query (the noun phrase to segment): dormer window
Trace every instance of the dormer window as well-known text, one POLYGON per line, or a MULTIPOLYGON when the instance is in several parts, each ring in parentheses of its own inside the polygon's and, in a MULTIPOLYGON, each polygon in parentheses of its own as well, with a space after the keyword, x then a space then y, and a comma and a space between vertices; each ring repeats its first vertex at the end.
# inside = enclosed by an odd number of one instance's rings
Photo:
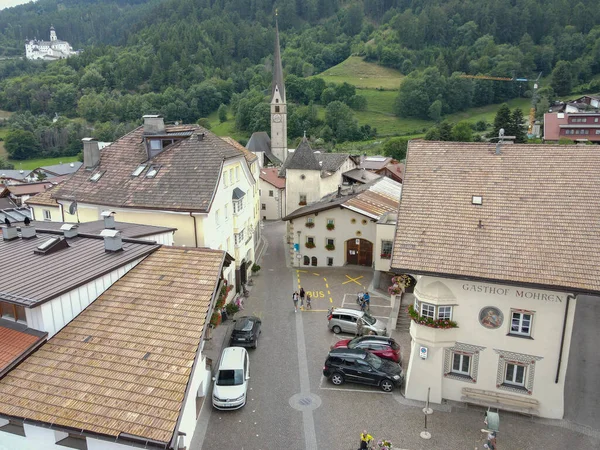
POLYGON ((146 173, 146 178, 155 178, 157 174, 160 169, 160 166, 156 165, 151 165, 148 170, 147 175, 146 173))

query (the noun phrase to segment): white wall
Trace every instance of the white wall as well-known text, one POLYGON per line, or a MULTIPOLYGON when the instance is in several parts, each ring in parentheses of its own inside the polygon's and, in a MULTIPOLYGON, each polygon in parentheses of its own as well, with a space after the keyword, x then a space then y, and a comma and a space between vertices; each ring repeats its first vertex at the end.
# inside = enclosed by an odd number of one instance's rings
MULTIPOLYGON (((318 215, 313 214, 293 219, 293 243, 298 243, 298 231, 300 231, 300 253, 302 257, 307 256, 311 257, 316 256, 318 260, 318 266, 327 266, 327 257, 334 257, 333 266, 339 267, 345 265, 346 259, 346 240, 360 238, 373 242, 373 257, 375 261, 376 223, 365 216, 344 208, 335 207, 331 209, 319 212, 318 215), (316 247, 312 249, 307 248, 305 244, 307 236, 314 237, 316 247), (335 242, 335 250, 330 251, 325 248, 327 238, 333 238, 335 242), (326 227, 327 219, 335 219, 335 229, 330 231, 326 227), (312 218, 315 224, 313 228, 306 228, 307 218, 312 218), (362 224, 365 219, 367 224, 362 224), (355 223, 351 223, 354 218, 355 223)), ((301 267, 304 259, 299 259, 301 267)))
MULTIPOLYGON (((439 304, 454 303, 452 320, 457 321, 458 329, 437 329, 411 324, 412 350, 407 376, 406 393, 408 398, 424 400, 427 394, 427 387, 432 387, 432 400, 438 402, 442 398, 460 401, 463 387, 468 387, 539 400, 541 417, 562 418, 564 409, 563 392, 576 301, 571 299, 559 382, 555 382, 567 294, 508 286, 429 277, 420 277, 414 290, 436 280, 443 282, 455 296, 455 300, 440 300, 439 304), (499 352, 510 352, 531 356, 530 360, 542 357, 535 362, 532 394, 516 393, 497 388, 497 375, 501 360, 499 352), (453 346, 455 342, 484 347, 479 353, 479 361, 476 382, 468 382, 444 377, 444 348, 453 346), (512 308, 533 311, 531 338, 509 336, 512 308), (503 323, 498 329, 487 329, 479 323, 479 312, 485 306, 496 306, 504 315, 503 323), (419 345, 428 346, 428 360, 420 360, 419 345), (431 342, 431 336, 440 342, 431 342)), ((430 299, 426 302, 436 303, 436 299, 430 299)), ((528 369, 527 377, 532 374, 528 369)))
POLYGON ((27 323, 29 327, 37 330, 48 332, 48 339, 54 335, 59 331, 119 279, 140 262, 144 258, 139 258, 101 277, 91 281, 84 285, 38 306, 32 309, 25 308, 27 323))
POLYGON ((277 188, 271 184, 261 179, 260 182, 260 203, 267 207, 264 211, 261 206, 260 215, 261 219, 270 220, 276 220, 281 219, 282 215, 281 214, 285 208, 285 190, 277 188), (268 195, 270 191, 273 192, 273 196, 268 195))
POLYGON ((391 259, 381 259, 382 241, 389 241, 394 242, 395 236, 396 222, 391 223, 384 223, 376 224, 376 239, 374 251, 374 267, 376 271, 389 272, 391 265, 391 259))
POLYGON ((321 179, 319 170, 294 170, 286 169, 286 209, 285 214, 287 215, 301 207, 299 204, 300 194, 306 194, 307 202, 308 204, 316 202, 321 199, 320 188, 321 179), (301 176, 305 176, 305 180, 301 180, 301 176))
POLYGON ((170 232, 154 234, 138 238, 141 240, 149 241, 153 241, 159 244, 167 246, 172 246, 174 241, 173 237, 175 232, 170 231, 170 232))

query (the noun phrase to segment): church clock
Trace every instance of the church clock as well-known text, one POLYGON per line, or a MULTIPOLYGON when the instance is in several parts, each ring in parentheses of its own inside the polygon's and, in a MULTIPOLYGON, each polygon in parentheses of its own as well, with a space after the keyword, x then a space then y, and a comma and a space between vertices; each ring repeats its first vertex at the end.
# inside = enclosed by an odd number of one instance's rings
POLYGON ((280 123, 282 119, 282 118, 281 114, 274 114, 272 120, 276 123, 280 123))

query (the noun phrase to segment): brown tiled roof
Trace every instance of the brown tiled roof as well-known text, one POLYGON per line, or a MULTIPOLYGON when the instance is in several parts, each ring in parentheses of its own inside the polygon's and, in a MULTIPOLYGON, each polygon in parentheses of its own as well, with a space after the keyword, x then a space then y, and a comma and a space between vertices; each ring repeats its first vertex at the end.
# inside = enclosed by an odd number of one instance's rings
POLYGON ((39 344, 43 340, 45 339, 46 333, 37 332, 32 334, 3 326, 0 323, 0 378, 17 362, 39 344))
POLYGON ((0 381, 0 415, 19 417, 65 427, 117 437, 122 433, 166 443, 172 439, 182 409, 188 383, 208 318, 212 300, 221 272, 225 254, 217 250, 162 247, 130 271, 38 350, 0 381))
POLYGON ((517 145, 503 145, 499 156, 495 151, 495 144, 410 141, 391 267, 401 272, 431 273, 544 287, 576 290, 600 293, 600 163, 597 146, 517 145), (482 205, 472 205, 472 196, 482 196, 482 205))
POLYGON ((49 239, 57 236, 53 234, 38 232, 36 238, 28 239, 0 240, 0 254, 8 264, 4 264, 0 274, 0 300, 29 307, 45 302, 65 293, 137 259, 143 257, 156 250, 159 246, 149 241, 123 239, 123 251, 106 253, 103 238, 78 236, 67 240, 69 247, 47 254, 35 254, 34 250, 49 239))
POLYGON ((260 168, 260 178, 279 189, 285 189, 285 183, 286 179, 283 177, 279 177, 279 168, 260 168))
POLYGON ((25 202, 27 204, 37 205, 50 206, 58 207, 58 202, 51 197, 52 193, 53 187, 51 187, 43 192, 39 193, 32 197, 28 198, 25 202))
POLYGON ((43 182, 39 183, 28 183, 11 185, 7 186, 10 193, 16 196, 27 195, 32 195, 40 193, 45 191, 49 188, 53 186, 53 184, 49 182, 43 182))
MULTIPOLYGON (((148 160, 143 134, 143 127, 138 128, 101 150, 100 164, 91 172, 82 168, 54 190, 53 197, 59 199, 72 200, 99 205, 166 210, 208 212, 219 181, 223 160, 242 156, 239 150, 212 133, 196 125, 191 125, 196 134, 171 145, 152 159, 148 160), (136 168, 143 163, 161 166, 155 178, 146 178, 148 167, 137 177, 131 176, 136 168), (105 172, 97 182, 90 182, 90 176, 98 172, 105 172), (197 137, 199 133, 204 133, 204 137, 201 141, 197 137)), ((167 133, 171 133, 182 127, 166 126, 167 133)))
POLYGON ((242 152, 248 163, 251 163, 257 160, 257 156, 239 143, 239 142, 234 139, 230 137, 222 137, 223 140, 239 150, 241 152, 242 152))

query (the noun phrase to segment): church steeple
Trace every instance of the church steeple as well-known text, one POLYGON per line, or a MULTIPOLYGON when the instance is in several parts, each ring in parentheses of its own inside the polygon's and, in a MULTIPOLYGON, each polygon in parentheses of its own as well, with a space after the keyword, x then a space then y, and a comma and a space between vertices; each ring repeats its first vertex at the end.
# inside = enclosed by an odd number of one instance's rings
POLYGON ((271 151, 275 157, 284 163, 287 157, 287 110, 284 81, 281 57, 278 25, 276 16, 276 30, 274 54, 274 59, 271 104, 271 151))

